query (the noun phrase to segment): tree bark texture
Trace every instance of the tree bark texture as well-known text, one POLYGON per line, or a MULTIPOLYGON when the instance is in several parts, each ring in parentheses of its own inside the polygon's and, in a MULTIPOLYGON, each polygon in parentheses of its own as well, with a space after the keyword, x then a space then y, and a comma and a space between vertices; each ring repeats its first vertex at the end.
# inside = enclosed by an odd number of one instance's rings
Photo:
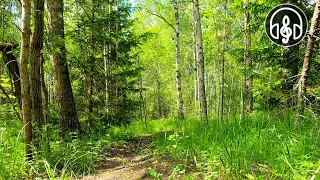
POLYGON ((52 64, 54 76, 54 83, 57 94, 59 107, 59 116, 61 129, 63 133, 70 131, 74 131, 79 130, 79 121, 77 116, 77 112, 70 79, 69 74, 68 66, 66 60, 66 52, 64 36, 64 29, 63 8, 64 0, 48 0, 47 4, 49 15, 49 25, 51 48, 51 52, 50 59, 52 64))
POLYGON ((31 83, 33 108, 34 116, 34 121, 36 125, 40 128, 44 123, 43 107, 42 103, 41 82, 41 74, 40 70, 41 64, 41 52, 43 48, 43 39, 44 29, 43 31, 44 23, 44 0, 34 0, 34 31, 32 36, 31 49, 31 56, 30 60, 31 68, 31 83))
POLYGON ((17 99, 19 109, 23 108, 22 107, 21 89, 20 72, 20 71, 17 59, 16 58, 11 51, 13 48, 17 47, 17 45, 9 44, 1 44, 0 46, 0 50, 1 50, 3 55, 4 63, 7 67, 9 74, 10 77, 13 82, 14 86, 14 94, 17 99))
POLYGON ((21 1, 22 9, 22 29, 21 27, 22 34, 22 38, 20 56, 21 78, 20 76, 21 82, 22 107, 22 111, 24 126, 24 130, 25 150, 26 156, 28 160, 32 160, 32 151, 31 147, 32 143, 32 126, 31 117, 30 98, 29 75, 28 69, 28 65, 30 46, 30 36, 31 32, 30 28, 31 10, 31 5, 30 0, 23 0, 21 1))
POLYGON ((305 104, 305 98, 307 86, 308 76, 310 69, 310 62, 312 55, 315 42, 317 33, 318 33, 318 29, 320 14, 320 0, 317 0, 315 7, 314 12, 312 19, 312 22, 310 27, 307 45, 306 51, 305 55, 302 69, 300 77, 298 84, 298 91, 299 97, 298 97, 301 108, 302 106, 302 111, 303 111, 305 104))
POLYGON ((244 103, 246 108, 246 112, 250 114, 253 110, 253 99, 252 88, 253 84, 252 71, 252 58, 249 51, 251 47, 251 41, 250 22, 250 16, 248 7, 249 3, 248 0, 244 0, 244 6, 245 10, 244 17, 244 50, 245 78, 245 91, 244 95, 245 97, 245 101, 244 103))
POLYGON ((198 42, 197 45, 198 49, 199 67, 199 97, 201 114, 201 118, 202 120, 207 122, 208 121, 207 114, 207 105, 205 87, 205 79, 204 75, 205 71, 204 61, 203 46, 202 32, 201 23, 201 19, 199 9, 199 4, 198 0, 193 0, 194 4, 195 12, 195 17, 197 33, 197 38, 198 42))
POLYGON ((179 12, 178 7, 177 0, 173 0, 172 3, 174 8, 175 20, 175 40, 176 58, 176 81, 177 97, 178 119, 184 119, 183 104, 182 92, 181 81, 180 59, 180 25, 179 12))

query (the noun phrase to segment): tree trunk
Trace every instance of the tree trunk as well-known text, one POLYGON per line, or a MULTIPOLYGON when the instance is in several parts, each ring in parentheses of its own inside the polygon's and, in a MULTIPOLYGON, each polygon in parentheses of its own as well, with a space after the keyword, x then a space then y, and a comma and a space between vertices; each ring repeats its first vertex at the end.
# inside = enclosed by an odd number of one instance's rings
POLYGON ((32 160, 32 151, 31 147, 32 141, 32 126, 31 117, 30 98, 29 75, 28 69, 28 65, 30 46, 30 36, 31 32, 30 28, 31 8, 30 0, 23 0, 21 1, 22 5, 22 29, 21 27, 22 34, 22 38, 20 56, 20 60, 21 74, 20 78, 21 80, 22 106, 22 110, 24 126, 25 151, 28 160, 32 160))
POLYGON ((244 103, 246 108, 246 112, 250 114, 253 110, 253 101, 252 88, 253 84, 252 71, 252 59, 250 55, 249 50, 251 47, 251 41, 250 22, 250 16, 248 8, 248 1, 250 0, 244 0, 244 6, 245 10, 244 19, 244 50, 245 78, 245 94, 244 92, 245 101, 244 103))
MULTIPOLYGON (((198 66, 197 45, 197 40, 196 23, 194 22, 192 23, 193 29, 193 55, 194 61, 193 65, 194 73, 194 107, 195 107, 194 109, 196 113, 197 115, 199 111, 199 106, 198 102, 199 98, 198 87, 199 87, 198 78, 198 66)), ((193 17, 195 17, 195 11, 193 11, 193 17)))
POLYGON ((44 64, 44 59, 42 56, 41 59, 40 69, 41 77, 41 86, 44 98, 43 100, 45 101, 43 101, 44 107, 44 124, 47 124, 48 123, 49 115, 49 95, 48 90, 46 86, 45 79, 44 75, 45 75, 43 64, 44 64))
POLYGON ((108 99, 109 101, 108 85, 108 66, 107 68, 108 62, 108 48, 105 44, 104 46, 104 52, 103 50, 104 56, 104 67, 105 83, 105 105, 107 116, 109 113, 109 104, 108 99))
POLYGON ((48 0, 47 4, 49 15, 49 29, 52 39, 50 39, 52 52, 50 58, 52 64, 54 76, 54 82, 57 95, 58 99, 59 109, 59 116, 61 129, 64 135, 69 131, 74 131, 79 130, 79 121, 77 115, 76 104, 73 95, 72 88, 70 80, 68 66, 66 62, 66 52, 64 36, 63 2, 63 0, 48 0))
POLYGON ((222 58, 222 67, 221 84, 221 121, 223 121, 224 117, 224 104, 225 98, 224 100, 225 95, 224 94, 225 88, 224 83, 225 85, 225 58, 227 38, 227 33, 226 35, 227 27, 227 23, 226 25, 227 17, 227 1, 224 7, 225 9, 225 18, 224 22, 223 37, 223 41, 222 58))
POLYGON ((199 96, 201 113, 201 119, 206 122, 208 122, 207 113, 207 105, 205 88, 204 71, 205 71, 204 60, 203 47, 202 36, 201 19, 199 9, 199 5, 198 0, 193 0, 194 4, 195 12, 195 17, 197 33, 197 38, 198 42, 197 45, 198 49, 199 67, 199 96))
MULTIPOLYGON (((236 88, 233 88, 237 86, 234 85, 235 73, 232 73, 231 78, 231 85, 229 87, 231 88, 229 89, 231 93, 229 93, 229 97, 228 108, 228 117, 229 121, 231 118, 232 113, 233 115, 232 109, 233 111, 232 101, 233 103, 233 95, 235 95, 231 92, 234 92, 236 88)), ((231 67, 234 69, 236 69, 236 66, 231 67)))
POLYGON ((34 121, 39 128, 44 124, 43 106, 42 104, 41 81, 40 67, 41 65, 41 53, 43 46, 43 36, 44 30, 43 32, 44 20, 44 0, 34 0, 34 32, 32 37, 31 50, 31 59, 30 57, 31 65, 31 83, 33 106, 34 117, 34 121))
MULTIPOLYGON (((143 118, 146 125, 147 125, 146 107, 145 98, 143 95, 143 82, 142 75, 140 72, 139 79, 139 88, 140 104, 140 115, 141 113, 140 117, 141 119, 143 118)), ((140 62, 138 58, 138 63, 141 68, 140 63, 140 62)))
POLYGON ((158 114, 157 118, 160 119, 164 116, 163 115, 162 109, 163 111, 162 104, 161 88, 161 84, 160 77, 158 70, 159 72, 159 66, 157 60, 156 63, 156 71, 155 69, 156 83, 155 81, 156 85, 155 90, 156 97, 156 101, 155 103, 157 107, 157 116, 158 114))
MULTIPOLYGON (((44 99, 43 97, 44 115, 44 123, 45 125, 48 124, 49 118, 49 97, 48 88, 46 86, 45 77, 45 73, 43 63, 44 65, 44 58, 42 53, 41 55, 40 64, 40 68, 41 84, 41 88, 43 93, 44 99)), ((49 153, 50 151, 50 146, 49 133, 48 126, 45 126, 46 138, 46 149, 49 153)))
POLYGON ((184 119, 183 104, 182 91, 181 84, 181 80, 180 61, 180 23, 178 7, 177 0, 173 0, 172 3, 174 8, 175 20, 175 39, 176 57, 176 82, 177 96, 178 114, 178 119, 184 119))
MULTIPOLYGON (((105 90, 106 95, 105 99, 106 107, 107 119, 111 118, 110 117, 111 111, 111 93, 110 95, 111 89, 111 43, 109 42, 108 41, 106 46, 105 44, 104 51, 104 58, 105 76, 105 84, 106 82, 105 90)), ((109 19, 111 18, 111 4, 110 0, 107 1, 106 13, 109 19)), ((107 33, 110 37, 111 31, 111 24, 109 21, 107 24, 106 31, 107 29, 107 33)))
POLYGON ((2 44, 0 45, 0 49, 2 52, 4 63, 7 67, 9 74, 9 75, 11 79, 14 83, 14 94, 17 99, 19 109, 21 109, 22 108, 21 91, 20 72, 18 62, 16 58, 13 54, 11 50, 14 50, 12 49, 18 46, 18 45, 11 44, 7 43, 9 44, 2 44))
POLYGON ((320 14, 320 0, 317 0, 315 7, 311 25, 310 28, 307 45, 304 61, 300 78, 298 84, 298 91, 299 97, 298 97, 300 105, 302 112, 303 112, 305 105, 305 99, 307 84, 308 76, 310 69, 310 62, 312 55, 315 42, 317 34, 319 22, 320 14))
POLYGON ((93 76, 94 67, 93 67, 95 59, 94 54, 94 29, 95 13, 94 7, 95 5, 95 0, 92 0, 92 8, 91 25, 91 61, 90 66, 91 70, 90 75, 90 79, 89 96, 89 101, 88 112, 89 110, 88 119, 88 131, 89 133, 92 126, 93 118, 93 85, 94 81, 93 76))

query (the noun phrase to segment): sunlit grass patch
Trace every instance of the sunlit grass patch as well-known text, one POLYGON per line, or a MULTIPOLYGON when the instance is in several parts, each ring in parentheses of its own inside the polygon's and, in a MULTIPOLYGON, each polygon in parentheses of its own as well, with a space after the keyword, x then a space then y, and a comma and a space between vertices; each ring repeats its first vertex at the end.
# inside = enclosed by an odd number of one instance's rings
POLYGON ((24 156, 24 149, 23 138, 22 134, 23 132, 21 128, 22 126, 22 122, 20 121, 14 120, 0 120, 0 178, 7 179, 18 179, 23 177, 21 175, 23 171, 23 168, 25 164, 23 160, 24 156))
POLYGON ((217 177, 226 176, 242 178, 261 178, 265 179, 282 178, 297 178, 301 179, 310 178, 316 170, 319 163, 320 152, 319 127, 305 122, 312 120, 308 119, 301 123, 301 127, 296 127, 291 115, 286 114, 284 117, 275 117, 271 115, 264 115, 258 114, 247 118, 242 122, 236 118, 222 122, 211 119, 208 125, 195 118, 188 118, 183 121, 172 119, 163 119, 151 121, 146 125, 143 121, 135 122, 128 126, 119 128, 119 132, 133 136, 139 136, 148 134, 152 134, 153 142, 158 150, 165 152, 175 159, 180 161, 191 162, 196 164, 195 172, 203 172, 209 177, 217 177))

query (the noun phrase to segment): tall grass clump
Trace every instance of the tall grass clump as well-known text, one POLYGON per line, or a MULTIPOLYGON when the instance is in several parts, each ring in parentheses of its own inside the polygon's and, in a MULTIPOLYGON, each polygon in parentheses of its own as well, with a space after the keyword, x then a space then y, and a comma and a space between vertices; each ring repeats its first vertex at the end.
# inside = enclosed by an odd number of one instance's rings
POLYGON ((85 137, 81 137, 77 134, 73 134, 73 139, 70 141, 65 141, 59 136, 60 132, 57 127, 49 126, 50 132, 48 139, 49 139, 49 150, 48 147, 48 143, 45 137, 47 134, 38 134, 37 138, 33 140, 39 145, 32 147, 33 151, 33 161, 29 162, 26 161, 25 156, 23 134, 23 122, 16 119, 12 120, 0 119, 0 179, 24 179, 22 178, 31 179, 67 179, 80 177, 95 172, 94 163, 98 155, 101 151, 105 151, 108 145, 111 140, 109 136, 105 135, 105 138, 93 141, 89 138, 85 137))
POLYGON ((23 161, 20 160, 24 158, 24 147, 22 134, 23 132, 21 128, 22 126, 22 122, 20 121, 16 121, 4 119, 0 119, 0 179, 21 179, 22 177, 23 168, 25 165, 23 161))
POLYGON ((146 126, 143 121, 136 122, 127 127, 120 127, 118 131, 119 135, 131 133, 135 136, 148 135, 152 135, 153 141, 158 149, 167 152, 176 160, 195 163, 198 171, 203 172, 209 177, 227 176, 240 178, 251 177, 258 178, 305 179, 311 177, 320 164, 320 139, 319 141, 320 130, 316 119, 312 116, 304 116, 304 118, 295 118, 295 114, 288 110, 281 114, 259 113, 247 117, 242 121, 235 117, 222 122, 212 119, 206 124, 195 118, 189 118, 182 121, 171 119, 165 119, 150 121, 146 126))

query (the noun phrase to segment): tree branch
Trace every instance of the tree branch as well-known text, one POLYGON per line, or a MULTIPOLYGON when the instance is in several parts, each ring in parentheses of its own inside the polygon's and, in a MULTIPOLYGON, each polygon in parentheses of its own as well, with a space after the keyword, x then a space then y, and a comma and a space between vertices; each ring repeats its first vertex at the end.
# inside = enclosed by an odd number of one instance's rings
POLYGON ((176 31, 175 27, 165 19, 162 15, 155 12, 148 11, 150 14, 158 17, 164 21, 166 23, 175 31, 176 31))
POLYGON ((21 29, 18 25, 14 23, 15 27, 22 33, 23 33, 21 29))
POLYGON ((13 48, 15 48, 19 46, 18 44, 8 43, 3 43, 5 44, 0 44, 0 51, 6 51, 6 48, 9 48, 11 50, 13 48))

